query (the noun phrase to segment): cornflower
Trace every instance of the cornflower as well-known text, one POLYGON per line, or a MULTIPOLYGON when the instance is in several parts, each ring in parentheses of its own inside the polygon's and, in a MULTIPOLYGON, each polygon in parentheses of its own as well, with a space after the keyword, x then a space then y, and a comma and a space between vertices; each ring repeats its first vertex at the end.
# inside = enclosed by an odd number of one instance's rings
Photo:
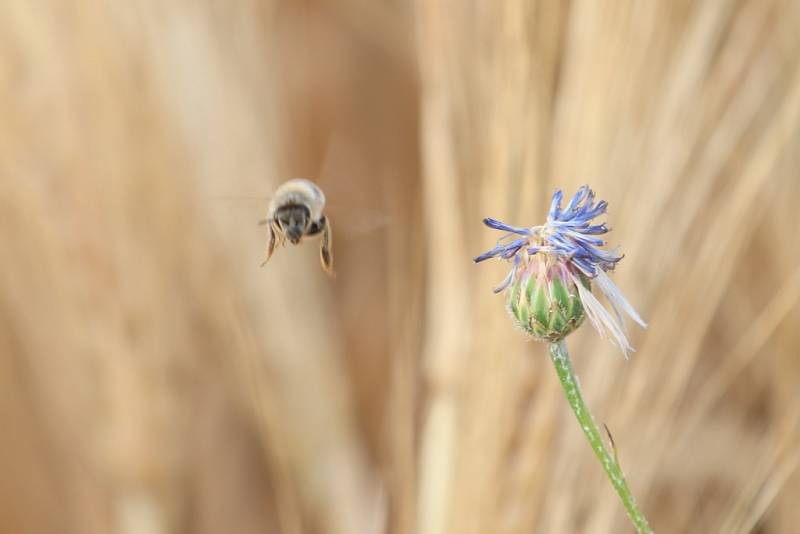
POLYGON ((608 203, 602 200, 596 203, 593 191, 584 184, 562 209, 563 192, 558 189, 553 195, 546 223, 540 226, 516 227, 488 217, 482 222, 491 228, 506 232, 492 249, 474 258, 476 264, 494 257, 510 263, 512 267, 505 279, 494 289, 495 293, 508 291, 508 311, 523 330, 537 339, 548 341, 550 356, 568 401, 591 447, 601 463, 638 533, 652 533, 648 522, 636 504, 617 459, 616 448, 609 432, 613 456, 607 450, 596 424, 583 398, 567 349, 564 338, 580 326, 586 316, 601 336, 610 338, 626 358, 633 349, 628 340, 623 318, 627 315, 644 328, 646 324, 606 273, 615 268, 623 256, 616 251, 602 249, 606 244, 600 236, 610 232, 606 223, 593 223, 594 219, 606 213, 608 203), (610 305, 610 310, 601 303, 591 290, 595 287, 610 305))
POLYGON ((602 200, 595 204, 593 191, 584 184, 565 207, 561 208, 563 193, 559 190, 554 193, 546 224, 526 228, 512 226, 488 217, 483 221, 488 227, 506 232, 492 249, 474 258, 476 263, 495 257, 510 262, 512 266, 506 278, 493 290, 498 293, 510 288, 508 304, 510 312, 525 331, 537 338, 552 342, 559 341, 578 327, 586 316, 601 336, 608 336, 622 351, 626 357, 632 350, 622 316, 626 314, 644 328, 646 324, 606 273, 612 270, 623 257, 615 250, 605 250, 598 248, 607 244, 600 236, 610 231, 606 223, 594 224, 592 220, 606 213, 607 202, 602 200), (604 307, 591 290, 592 282, 611 305, 611 311, 604 307))

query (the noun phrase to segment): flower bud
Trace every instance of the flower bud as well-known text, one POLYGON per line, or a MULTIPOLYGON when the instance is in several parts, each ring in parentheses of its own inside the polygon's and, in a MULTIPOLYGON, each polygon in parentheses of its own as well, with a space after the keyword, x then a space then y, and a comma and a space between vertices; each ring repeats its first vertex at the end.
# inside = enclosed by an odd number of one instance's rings
MULTIPOLYGON (((515 278, 510 287, 508 307, 511 314, 525 331, 538 339, 553 342, 562 340, 581 325, 585 316, 578 289, 573 280, 566 272, 567 266, 556 265, 549 268, 544 268, 538 273, 523 273, 515 278)), ((579 277, 585 288, 589 287, 589 280, 582 275, 579 277)), ((538 267, 544 267, 540 263, 538 267)))

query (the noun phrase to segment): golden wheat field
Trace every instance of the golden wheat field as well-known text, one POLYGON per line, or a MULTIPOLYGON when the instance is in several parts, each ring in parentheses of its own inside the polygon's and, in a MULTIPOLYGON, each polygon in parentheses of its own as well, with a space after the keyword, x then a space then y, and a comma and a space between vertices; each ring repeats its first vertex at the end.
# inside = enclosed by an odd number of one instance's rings
POLYGON ((800 66, 800 3, 789 0, 538 0, 474 1, 262 0, 2 0, 0 18, 0 534, 614 534, 634 531, 564 398, 546 348, 514 327, 493 287, 508 271, 501 261, 474 266, 471 258, 493 246, 497 235, 480 223, 485 216, 526 227, 541 223, 556 187, 569 195, 586 182, 608 203, 609 243, 626 253, 612 277, 650 326, 630 329, 636 351, 628 361, 587 324, 567 339, 583 390, 597 421, 610 428, 629 484, 656 533, 800 533, 800 66), (318 241, 280 247, 262 269, 268 230, 258 224, 277 185, 294 176, 312 179, 325 191, 333 233, 335 278, 320 269, 318 241))

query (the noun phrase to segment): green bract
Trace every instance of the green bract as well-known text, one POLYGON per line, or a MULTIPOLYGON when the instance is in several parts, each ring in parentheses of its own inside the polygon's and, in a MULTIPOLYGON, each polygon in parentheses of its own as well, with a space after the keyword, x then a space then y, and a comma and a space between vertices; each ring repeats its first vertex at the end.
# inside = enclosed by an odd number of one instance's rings
MULTIPOLYGON (((526 280, 518 278, 512 283, 509 293, 508 307, 511 314, 525 331, 538 339, 553 342, 562 340, 581 325, 586 316, 575 284, 571 281, 565 281, 559 275, 548 279, 542 276, 532 276, 526 280)), ((589 288, 589 281, 584 277, 580 277, 584 287, 589 288)))

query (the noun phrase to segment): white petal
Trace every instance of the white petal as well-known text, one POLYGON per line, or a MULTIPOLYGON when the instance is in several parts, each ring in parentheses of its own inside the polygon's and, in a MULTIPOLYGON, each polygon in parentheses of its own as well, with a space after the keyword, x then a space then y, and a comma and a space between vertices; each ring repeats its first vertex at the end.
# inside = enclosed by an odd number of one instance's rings
POLYGON ((493 293, 499 293, 506 289, 511 283, 515 274, 516 270, 516 264, 509 272, 500 284, 499 284, 493 288, 493 293))
POLYGON ((570 274, 578 289, 579 295, 585 311, 596 330, 604 337, 607 332, 612 340, 622 351, 625 358, 628 359, 628 353, 634 351, 627 339, 620 322, 613 317, 609 312, 589 290, 585 288, 575 275, 570 274))
POLYGON ((632 306, 627 300, 619 289, 602 269, 598 269, 598 273, 595 279, 601 291, 608 299, 619 316, 623 310, 626 313, 644 329, 647 325, 632 306))

